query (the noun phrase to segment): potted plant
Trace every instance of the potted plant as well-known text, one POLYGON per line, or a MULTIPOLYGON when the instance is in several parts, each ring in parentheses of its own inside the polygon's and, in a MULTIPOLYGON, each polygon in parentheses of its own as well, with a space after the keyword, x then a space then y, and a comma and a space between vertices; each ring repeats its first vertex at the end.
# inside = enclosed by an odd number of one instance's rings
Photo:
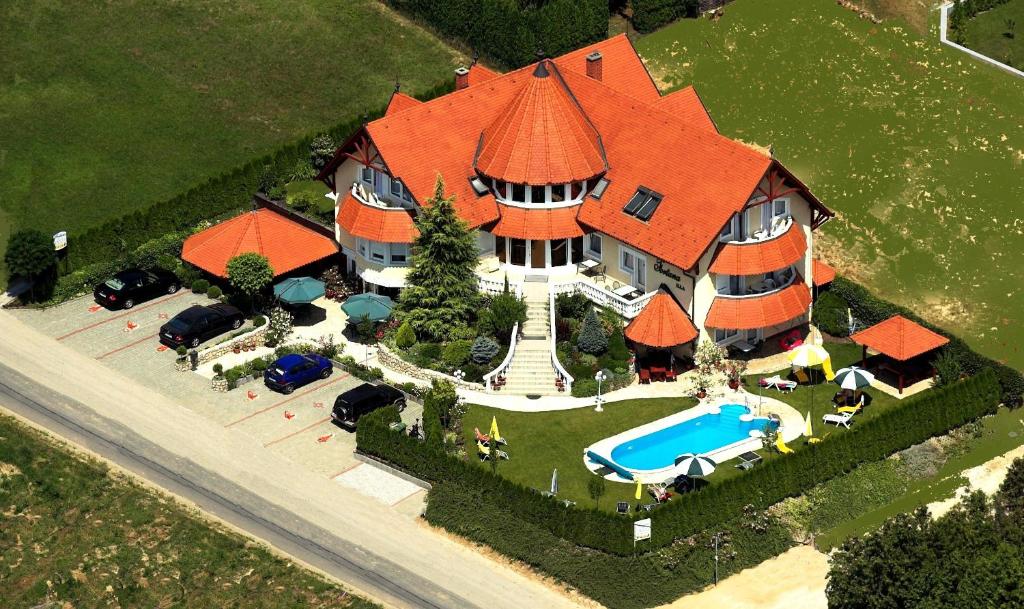
POLYGON ((234 342, 232 345, 232 349, 233 353, 237 354, 240 353, 241 349, 241 344, 238 342, 234 342))
POLYGON ((707 395, 707 388, 710 383, 710 375, 706 367, 698 367, 694 380, 696 390, 695 394, 698 399, 704 399, 707 395))
POLYGON ((188 360, 186 347, 182 345, 177 347, 176 352, 177 356, 176 361, 176 368, 180 371, 187 371, 190 367, 188 360))
POLYGON ((728 380, 728 384, 729 388, 735 391, 739 388, 742 377, 747 367, 747 362, 740 360, 732 360, 727 362, 725 367, 728 380))

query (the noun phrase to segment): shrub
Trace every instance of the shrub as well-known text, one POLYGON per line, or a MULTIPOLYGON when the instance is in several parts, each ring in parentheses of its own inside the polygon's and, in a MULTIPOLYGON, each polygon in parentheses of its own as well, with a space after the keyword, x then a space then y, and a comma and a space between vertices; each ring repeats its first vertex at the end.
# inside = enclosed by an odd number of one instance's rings
POLYGON ((330 359, 335 359, 343 351, 343 345, 336 344, 333 334, 326 334, 315 339, 316 347, 315 352, 321 356, 330 359))
POLYGON ((632 0, 633 14, 633 24, 638 32, 650 32, 663 26, 681 17, 697 17, 699 13, 699 0, 632 0))
POLYGON ((413 355, 415 363, 421 367, 430 368, 434 366, 434 363, 441 359, 443 346, 437 343, 425 342, 420 342, 415 347, 413 355))
POLYGON ((585 316, 578 338, 577 345, 582 352, 597 355, 607 351, 609 344, 608 339, 594 309, 590 309, 585 316))
POLYGON ((226 268, 228 280, 233 287, 250 298, 254 297, 267 287, 273 280, 274 272, 268 259, 263 255, 251 252, 247 252, 235 256, 228 260, 226 268))
POLYGON ((206 293, 210 287, 210 282, 205 279, 197 279, 192 282, 191 287, 193 293, 199 294, 206 293))
POLYGON ((220 363, 215 363, 212 368, 213 371, 216 376, 221 376, 223 373, 223 365, 220 363))
POLYGON ((216 286, 210 286, 206 292, 207 297, 211 299, 219 299, 223 293, 220 287, 216 286))
POLYGON ((491 361, 500 351, 500 347, 497 342, 490 338, 485 336, 480 336, 474 341, 470 350, 470 356, 473 362, 480 364, 485 364, 491 361))
POLYGON ((442 361, 451 369, 457 368, 469 360, 473 342, 469 340, 454 340, 445 345, 442 355, 442 361))
POLYGON ((314 193, 307 191, 300 191, 300 192, 289 197, 288 202, 289 205, 298 211, 303 212, 310 209, 316 209, 318 205, 318 197, 314 193))
POLYGON ((292 325, 292 315, 280 307, 275 307, 270 314, 269 324, 268 329, 265 335, 265 344, 271 347, 278 346, 290 332, 292 325))
POLYGON ((181 358, 182 358, 187 355, 187 350, 185 346, 183 345, 179 345, 176 349, 175 351, 177 355, 181 358))
POLYGON ((557 315, 560 317, 582 320, 590 306, 590 300, 581 292, 557 294, 555 303, 557 315))
POLYGON ((416 338, 415 333, 412 329, 411 325, 407 322, 403 322, 398 329, 395 339, 395 344, 400 348, 407 349, 413 346, 416 342, 416 338))
POLYGON ((24 277, 31 281, 30 295, 34 302, 37 296, 50 297, 56 280, 55 271, 56 258, 51 237, 36 229, 23 229, 14 233, 8 241, 4 259, 8 271, 11 275, 24 277), (42 290, 37 291, 41 286, 42 290))
POLYGON ((261 374, 267 370, 269 363, 263 358, 257 358, 251 362, 251 366, 253 371, 261 374))
POLYGON ((243 371, 236 367, 231 369, 226 372, 224 376, 228 383, 228 387, 232 388, 236 387, 239 380, 243 375, 243 371))
POLYGON ((962 371, 960 363, 954 355, 948 349, 942 349, 932 364, 935 369, 937 374, 934 382, 935 386, 942 386, 949 385, 955 382, 960 378, 962 371))
POLYGON ((330 135, 325 134, 321 134, 314 137, 310 143, 309 148, 309 163, 318 173, 333 157, 337 147, 334 140, 330 135))
POLYGON ((252 324, 255 329, 261 327, 267 323, 266 317, 262 315, 256 315, 251 318, 252 324))
POLYGON ((821 292, 814 304, 812 318, 812 322, 822 331, 833 336, 844 337, 849 336, 848 305, 842 298, 831 291, 821 292))
POLYGON ((501 293, 492 298, 490 304, 480 315, 479 327, 483 332, 494 335, 504 342, 510 339, 512 330, 516 323, 523 324, 526 320, 527 305, 524 300, 518 298, 512 293, 501 293))

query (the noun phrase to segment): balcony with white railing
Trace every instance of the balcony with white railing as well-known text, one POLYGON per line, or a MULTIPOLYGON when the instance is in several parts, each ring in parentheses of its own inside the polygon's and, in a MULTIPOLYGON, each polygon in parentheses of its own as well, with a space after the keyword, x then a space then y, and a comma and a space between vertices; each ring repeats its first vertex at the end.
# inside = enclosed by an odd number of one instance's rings
MULTIPOLYGON (((503 381, 499 380, 505 376, 514 358, 516 347, 520 336, 520 325, 517 321, 512 329, 508 351, 500 364, 495 368, 483 376, 484 383, 486 391, 490 392, 494 390, 495 384, 503 381)), ((481 282, 481 291, 494 294, 504 292, 504 282, 501 282, 500 286, 495 287, 492 280, 488 285, 486 290, 481 282)), ((523 285, 521 283, 510 286, 517 298, 522 298, 523 285)))
POLYGON ((556 296, 555 285, 551 285, 549 293, 550 349, 551 363, 556 375, 556 384, 561 382, 561 389, 571 394, 572 386, 574 379, 565 369, 559 361, 557 353, 557 339, 556 308, 555 304, 556 296))
POLYGON ((602 276, 592 277, 578 275, 574 278, 561 281, 553 280, 552 285, 552 294, 580 292, 596 305, 608 307, 629 321, 637 316, 651 299, 657 294, 657 290, 643 293, 635 289, 627 291, 628 286, 602 276), (616 290, 623 293, 616 293, 616 290))

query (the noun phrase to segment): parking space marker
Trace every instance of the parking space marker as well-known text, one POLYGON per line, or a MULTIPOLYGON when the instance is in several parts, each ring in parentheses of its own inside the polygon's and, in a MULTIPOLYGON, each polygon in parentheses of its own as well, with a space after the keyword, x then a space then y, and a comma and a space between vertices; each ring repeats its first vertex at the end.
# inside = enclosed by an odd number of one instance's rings
POLYGON ((427 492, 423 489, 419 488, 408 495, 407 495, 390 504, 390 507, 395 507, 400 503, 410 498, 418 495, 422 492, 427 492))
POLYGON ((364 464, 360 462, 356 462, 358 463, 353 464, 329 477, 333 480, 342 475, 364 464))
POLYGON ((56 338, 58 342, 77 334, 133 314, 141 310, 144 310, 167 302, 178 297, 190 293, 180 289, 177 293, 168 297, 153 302, 149 304, 133 308, 108 318, 72 331, 56 338))
POLYGON ((157 337, 159 333, 155 333, 128 344, 120 347, 96 357, 97 360, 102 359, 130 348, 136 346, 141 343, 157 337))
POLYGON ((293 394, 289 397, 273 404, 265 408, 252 413, 225 425, 225 428, 231 427, 248 419, 276 408, 305 395, 343 380, 351 376, 349 373, 344 373, 331 380, 324 384, 312 387, 304 391, 293 394))
POLYGON ((263 447, 268 447, 272 445, 288 439, 331 420, 331 417, 326 417, 316 422, 301 429, 288 434, 284 436, 270 441, 264 444, 263 447))
POLYGON ((334 437, 335 433, 331 433, 318 437, 316 442, 321 443, 325 443, 327 442, 334 437))

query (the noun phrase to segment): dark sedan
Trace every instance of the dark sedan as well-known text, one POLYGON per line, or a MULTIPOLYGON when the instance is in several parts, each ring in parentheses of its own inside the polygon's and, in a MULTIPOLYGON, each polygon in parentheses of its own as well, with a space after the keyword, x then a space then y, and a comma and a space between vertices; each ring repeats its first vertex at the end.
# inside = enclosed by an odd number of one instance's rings
POLYGON ((238 308, 225 304, 215 304, 207 306, 195 305, 179 313, 160 328, 159 338, 161 343, 175 348, 181 345, 194 348, 204 341, 230 330, 237 329, 244 323, 244 315, 238 308))
POLYGON ((161 269, 142 270, 138 269, 129 269, 118 273, 103 283, 97 284, 94 288, 94 297, 96 302, 110 309, 131 309, 135 304, 149 300, 165 294, 173 294, 179 289, 180 283, 176 275, 172 272, 161 269))

